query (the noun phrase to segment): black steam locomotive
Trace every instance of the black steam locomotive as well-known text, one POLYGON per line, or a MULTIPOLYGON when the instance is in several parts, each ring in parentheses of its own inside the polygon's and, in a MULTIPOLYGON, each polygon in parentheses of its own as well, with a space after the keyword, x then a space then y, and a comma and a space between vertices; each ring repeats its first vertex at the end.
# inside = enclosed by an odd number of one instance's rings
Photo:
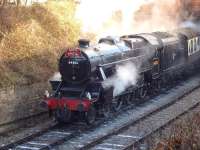
POLYGON ((53 94, 49 97, 46 98, 47 105, 50 113, 52 113, 59 122, 65 122, 69 121, 72 115, 83 115, 87 123, 90 124, 94 122, 97 114, 103 114, 104 116, 108 116, 111 109, 118 111, 124 103, 130 104, 137 98, 144 98, 150 89, 155 89, 159 90, 162 84, 166 84, 167 82, 171 82, 176 78, 185 75, 198 68, 200 60, 200 33, 190 28, 184 28, 170 32, 158 32, 129 35, 125 35, 118 38, 114 37, 101 38, 96 46, 89 46, 89 41, 85 40, 79 40, 79 48, 66 50, 59 60, 59 71, 61 75, 61 80, 50 81, 53 89, 53 94), (113 87, 104 87, 103 83, 116 74, 116 66, 123 65, 127 63, 133 63, 137 68, 139 76, 136 84, 128 87, 121 93, 117 95, 113 95, 113 87))

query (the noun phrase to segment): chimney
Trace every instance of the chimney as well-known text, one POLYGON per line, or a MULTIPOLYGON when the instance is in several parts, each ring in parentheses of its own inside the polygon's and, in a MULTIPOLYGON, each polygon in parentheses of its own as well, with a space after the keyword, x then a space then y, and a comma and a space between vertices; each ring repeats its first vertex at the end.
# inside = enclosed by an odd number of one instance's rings
POLYGON ((81 48, 88 48, 90 45, 90 41, 87 39, 79 39, 78 41, 80 49, 81 48))

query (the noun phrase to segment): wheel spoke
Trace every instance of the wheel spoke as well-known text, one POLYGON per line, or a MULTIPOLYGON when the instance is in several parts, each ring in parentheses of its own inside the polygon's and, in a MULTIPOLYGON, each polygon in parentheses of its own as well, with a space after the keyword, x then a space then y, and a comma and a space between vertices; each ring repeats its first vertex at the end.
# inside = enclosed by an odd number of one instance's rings
POLYGON ((112 104, 112 106, 114 110, 115 111, 119 111, 121 109, 123 102, 121 98, 118 98, 114 100, 112 104))
POLYGON ((140 88, 139 87, 138 95, 140 99, 144 99, 146 97, 147 93, 147 88, 148 87, 144 86, 140 88))
POLYGON ((124 100, 125 98, 126 103, 129 105, 133 103, 132 97, 131 93, 127 93, 129 94, 126 94, 124 100))

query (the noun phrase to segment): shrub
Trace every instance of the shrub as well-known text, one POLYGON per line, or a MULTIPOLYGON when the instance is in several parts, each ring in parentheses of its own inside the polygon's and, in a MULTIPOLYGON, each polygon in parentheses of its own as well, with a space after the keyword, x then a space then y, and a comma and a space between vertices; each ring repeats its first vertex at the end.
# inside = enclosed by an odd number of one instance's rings
POLYGON ((61 53, 63 48, 74 46, 80 34, 80 25, 74 18, 76 6, 75 2, 72 0, 64 0, 60 1, 50 1, 44 4, 36 5, 37 4, 27 7, 20 6, 18 7, 11 6, 2 8, 0 11, 0 76, 0 87, 4 86, 20 84, 29 84, 35 82, 40 82, 47 81, 52 74, 56 71, 57 65, 57 60, 61 53))

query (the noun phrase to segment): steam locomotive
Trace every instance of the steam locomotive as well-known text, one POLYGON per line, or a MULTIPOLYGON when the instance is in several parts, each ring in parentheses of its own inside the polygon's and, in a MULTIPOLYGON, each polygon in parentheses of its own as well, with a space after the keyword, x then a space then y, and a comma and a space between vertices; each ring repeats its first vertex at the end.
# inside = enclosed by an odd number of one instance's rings
POLYGON ((77 48, 66 50, 59 60, 59 71, 61 75, 61 80, 54 80, 50 81, 53 90, 53 94, 45 99, 47 105, 50 113, 54 115, 59 122, 68 122, 72 116, 81 115, 89 125, 90 124, 94 123, 96 116, 100 114, 101 115, 108 116, 111 110, 118 111, 124 103, 128 104, 133 103, 137 99, 143 99, 147 94, 150 89, 159 90, 162 85, 170 82, 184 75, 188 75, 193 71, 199 67, 200 57, 200 33, 191 28, 183 28, 169 32, 158 32, 129 35, 125 35, 120 37, 106 37, 99 40, 98 44, 94 46, 90 46, 88 40, 79 40, 79 47, 77 48), (116 67, 127 63, 132 63, 137 67, 139 76, 136 84, 128 87, 121 93, 117 95, 113 95, 114 87, 104 87, 103 83, 116 74, 116 67))

